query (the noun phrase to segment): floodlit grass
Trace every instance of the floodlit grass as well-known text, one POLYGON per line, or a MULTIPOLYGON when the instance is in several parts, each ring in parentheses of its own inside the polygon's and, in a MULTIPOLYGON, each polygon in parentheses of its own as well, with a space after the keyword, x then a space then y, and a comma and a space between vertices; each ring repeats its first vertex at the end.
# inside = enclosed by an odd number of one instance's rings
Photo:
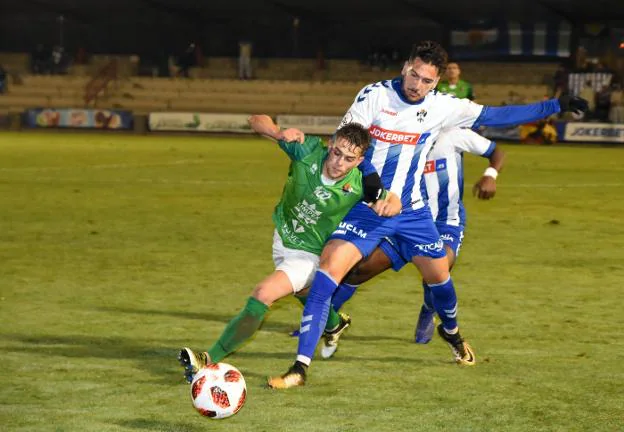
POLYGON ((280 392, 265 389, 265 376, 284 372, 294 358, 297 343, 286 332, 297 326, 301 308, 291 298, 278 303, 254 341, 226 360, 241 369, 248 383, 248 401, 239 414, 225 421, 206 420, 194 412, 175 356, 181 345, 206 350, 245 301, 255 283, 271 270, 271 212, 286 176, 287 159, 271 142, 253 138, 24 133, 1 133, 0 148, 0 429, 4 431, 463 431, 611 431, 624 430, 622 304, 624 224, 624 148, 503 146, 508 155, 495 201, 479 202, 470 196, 470 187, 485 167, 485 161, 466 155, 469 229, 454 276, 460 297, 460 325, 477 352, 478 366, 466 369, 453 365, 448 348, 437 338, 425 347, 410 343, 422 293, 416 271, 410 267, 399 273, 388 272, 362 288, 345 308, 355 319, 334 360, 313 363, 307 387, 280 392))

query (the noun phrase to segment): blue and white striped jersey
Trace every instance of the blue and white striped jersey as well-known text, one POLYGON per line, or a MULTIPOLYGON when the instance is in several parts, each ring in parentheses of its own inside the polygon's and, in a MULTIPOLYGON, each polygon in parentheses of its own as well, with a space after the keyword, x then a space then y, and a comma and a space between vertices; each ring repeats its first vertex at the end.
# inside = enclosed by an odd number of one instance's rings
POLYGON ((463 176, 463 151, 479 156, 489 158, 496 146, 495 142, 481 136, 469 129, 454 128, 441 133, 427 157, 424 172, 424 188, 423 192, 428 203, 434 220, 448 225, 457 226, 465 224, 465 211, 462 200, 464 183, 463 176))
POLYGON ((401 197, 404 208, 418 209, 425 205, 420 188, 427 155, 433 143, 443 129, 451 129, 455 127, 502 126, 533 121, 561 111, 557 98, 533 104, 499 107, 483 106, 466 99, 460 99, 432 90, 423 100, 413 103, 404 97, 401 89, 402 81, 400 77, 392 80, 385 80, 364 87, 358 94, 342 120, 341 125, 351 122, 359 123, 368 128, 372 138, 371 145, 366 154, 366 159, 370 161, 380 175, 385 188, 392 191, 401 197))
POLYGON ((457 126, 472 126, 480 114, 483 107, 465 99, 458 99, 453 96, 432 91, 422 101, 415 103, 408 101, 401 92, 401 78, 379 82, 368 86, 361 90, 340 124, 352 122, 359 123, 368 128, 372 138, 371 146, 367 152, 366 157, 379 173, 385 188, 390 190, 400 196, 404 207, 421 208, 425 203, 421 194, 420 186, 427 155, 433 143, 442 129, 457 126))

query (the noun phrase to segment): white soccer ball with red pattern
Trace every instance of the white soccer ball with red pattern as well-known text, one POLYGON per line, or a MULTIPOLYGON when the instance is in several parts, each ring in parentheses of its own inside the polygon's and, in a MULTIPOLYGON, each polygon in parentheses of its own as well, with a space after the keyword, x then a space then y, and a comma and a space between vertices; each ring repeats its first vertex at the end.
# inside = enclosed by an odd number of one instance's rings
POLYGON ((244 403, 246 398, 246 384, 243 376, 239 370, 230 364, 222 363, 217 363, 208 365, 195 374, 191 386, 191 395, 193 404, 197 411, 202 415, 210 418, 217 419, 226 418, 235 414, 240 410, 244 403))

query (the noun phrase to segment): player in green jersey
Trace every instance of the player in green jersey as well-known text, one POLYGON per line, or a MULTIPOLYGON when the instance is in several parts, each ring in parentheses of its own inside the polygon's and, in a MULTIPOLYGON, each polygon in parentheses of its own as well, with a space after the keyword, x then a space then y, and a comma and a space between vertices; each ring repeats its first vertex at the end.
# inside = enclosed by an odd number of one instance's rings
POLYGON ((454 62, 448 63, 446 74, 446 80, 440 81, 437 86, 437 90, 444 93, 451 94, 459 98, 473 100, 475 99, 472 85, 468 82, 460 79, 461 70, 458 64, 454 62))
MULTIPOLYGON (((178 359, 184 368, 187 381, 191 382, 194 374, 206 364, 218 362, 236 350, 254 335, 262 323, 265 315, 273 302, 292 293, 299 294, 310 285, 318 267, 320 254, 326 240, 353 206, 364 199, 376 213, 382 216, 392 216, 400 213, 401 205, 399 197, 384 191, 379 176, 373 167, 358 169, 370 142, 368 130, 357 124, 350 124, 339 129, 326 147, 318 136, 306 136, 298 129, 281 130, 270 117, 263 115, 250 116, 249 122, 253 130, 262 135, 277 141, 279 146, 291 159, 289 174, 280 199, 273 213, 275 228, 273 239, 273 258, 276 270, 256 286, 243 309, 226 326, 218 340, 205 352, 194 353, 191 349, 185 347, 180 351, 178 359)), ((326 327, 328 333, 343 332, 351 321, 346 315, 338 315, 332 308, 326 327)), ((305 303, 305 296, 298 295, 301 301, 305 303)))

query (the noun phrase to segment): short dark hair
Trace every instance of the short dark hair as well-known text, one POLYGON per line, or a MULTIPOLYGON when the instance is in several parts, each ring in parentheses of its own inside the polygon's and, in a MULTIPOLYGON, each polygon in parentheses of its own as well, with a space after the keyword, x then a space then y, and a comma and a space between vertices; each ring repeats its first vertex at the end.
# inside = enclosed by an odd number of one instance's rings
POLYGON ((362 155, 368 150, 371 138, 368 129, 357 123, 348 123, 339 129, 338 129, 333 137, 333 141, 335 142, 341 138, 346 140, 354 146, 361 149, 362 155))
POLYGON ((422 41, 413 45, 408 62, 413 62, 416 58, 420 58, 423 62, 434 65, 438 68, 439 75, 443 75, 446 71, 448 63, 448 55, 446 51, 439 43, 429 40, 422 41))

